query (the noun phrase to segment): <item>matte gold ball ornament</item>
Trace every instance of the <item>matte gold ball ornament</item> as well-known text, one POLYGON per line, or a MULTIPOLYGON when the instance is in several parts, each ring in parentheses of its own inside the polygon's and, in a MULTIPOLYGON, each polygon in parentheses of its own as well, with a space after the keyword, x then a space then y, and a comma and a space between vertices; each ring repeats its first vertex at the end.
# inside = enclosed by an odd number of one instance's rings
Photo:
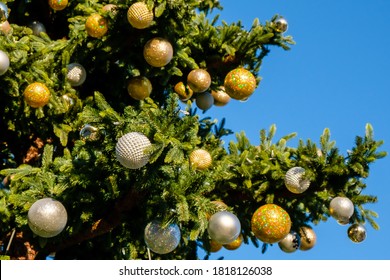
POLYGON ((96 13, 91 15, 87 18, 85 25, 85 28, 88 35, 95 38, 100 38, 106 34, 108 30, 108 23, 106 19, 100 15, 96 13))
POLYGON ((129 132, 118 139, 116 146, 116 157, 119 162, 125 167, 131 169, 137 169, 141 168, 147 164, 150 156, 145 150, 151 146, 150 140, 143 134, 138 132, 129 132))
POLYGON ((52 9, 56 11, 60 11, 66 8, 68 4, 68 0, 48 0, 49 5, 52 9))
POLYGON ((144 45, 143 54, 144 58, 148 64, 154 67, 161 67, 165 66, 170 62, 173 57, 173 48, 171 44, 168 40, 165 39, 160 37, 156 37, 156 38, 151 39, 144 45))
POLYGON ((226 92, 224 87, 222 86, 216 90, 212 90, 211 93, 214 98, 214 105, 217 106, 225 106, 226 104, 230 102, 231 98, 226 92))
POLYGON ((211 84, 211 77, 209 73, 206 70, 202 69, 195 69, 191 71, 190 72, 187 77, 187 82, 188 86, 192 89, 194 93, 199 93, 204 92, 209 89, 209 88, 211 84))
POLYGON ((33 83, 28 85, 24 91, 24 98, 27 104, 33 108, 37 108, 45 106, 49 102, 50 98, 50 91, 46 86, 45 84, 39 82, 35 82, 33 83))
POLYGON ((301 241, 299 248, 300 250, 305 251, 312 249, 315 245, 317 240, 317 237, 314 231, 311 227, 306 226, 302 226, 301 228, 300 226, 298 233, 300 237, 300 241, 301 241))
POLYGON ((138 100, 143 100, 148 97, 149 97, 152 91, 152 85, 149 79, 143 76, 138 76, 130 79, 127 86, 127 90, 130 96, 135 99, 138 100))
POLYGON ((207 150, 201 149, 197 149, 191 152, 189 157, 190 165, 194 167, 195 169, 202 170, 206 169, 211 166, 212 162, 212 158, 210 154, 207 150))
POLYGON ((127 18, 130 24, 135 28, 139 29, 143 29, 147 28, 152 24, 154 16, 153 11, 149 9, 145 3, 141 2, 136 2, 129 7, 127 14, 127 18))
POLYGON ((255 90, 257 85, 255 76, 248 70, 240 67, 230 71, 225 77, 224 81, 224 85, 226 93, 232 98, 238 100, 243 100, 247 99, 251 95, 252 95, 255 90))
POLYGON ((305 178, 305 169, 301 167, 293 167, 288 170, 285 175, 285 185, 288 190, 293 193, 298 194, 302 193, 308 189, 310 185, 310 180, 306 179, 305 178))
POLYGON ((364 226, 360 224, 352 224, 348 229, 347 233, 350 240, 356 243, 359 243, 365 240, 366 238, 366 230, 364 226))

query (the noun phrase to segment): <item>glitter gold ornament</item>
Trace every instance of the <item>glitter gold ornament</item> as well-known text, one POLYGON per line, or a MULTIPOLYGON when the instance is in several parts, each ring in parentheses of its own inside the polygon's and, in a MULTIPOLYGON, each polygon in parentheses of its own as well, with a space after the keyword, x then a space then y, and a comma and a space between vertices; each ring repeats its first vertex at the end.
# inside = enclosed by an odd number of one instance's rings
POLYGON ((251 225, 252 231, 257 238, 262 241, 266 243, 275 243, 280 241, 290 232, 291 226, 291 220, 289 214, 281 207, 275 204, 265 204, 257 209, 253 215, 251 221, 251 225))
POLYGON ((144 29, 149 27, 152 23, 154 15, 153 16, 153 11, 149 9, 145 3, 141 2, 139 2, 132 4, 129 8, 127 14, 127 18, 130 24, 135 28, 140 29, 144 29))
POLYGON ((211 93, 214 98, 214 105, 217 106, 225 106, 231 99, 231 98, 226 92, 224 87, 222 86, 216 90, 212 90, 211 93))
POLYGON ((224 244, 223 247, 228 250, 234 250, 238 249, 241 245, 243 241, 243 236, 241 233, 235 240, 227 244, 224 244))
POLYGON ((274 21, 274 27, 275 31, 279 33, 283 33, 287 31, 288 27, 288 23, 286 19, 284 18, 280 18, 274 21))
POLYGON ((222 249, 223 245, 219 243, 214 240, 210 239, 209 242, 209 248, 210 246, 209 251, 212 252, 217 252, 222 249))
POLYGON ((143 100, 148 97, 149 97, 152 91, 152 85, 148 78, 147 78, 143 76, 138 76, 130 79, 128 83, 127 88, 129 95, 133 98, 137 100, 143 100))
POLYGON ((35 202, 30 208, 28 212, 28 224, 31 230, 37 235, 46 238, 54 237, 55 236, 62 232, 66 225, 67 221, 67 212, 65 208, 62 203, 58 201, 51 198, 44 198, 35 202))
POLYGON ((60 11, 66 8, 68 4, 68 0, 50 0, 48 1, 49 5, 53 10, 60 11))
POLYGON ((293 167, 288 170, 285 175, 285 185, 288 190, 293 193, 298 194, 302 193, 308 189, 310 185, 310 180, 306 179, 305 178, 305 169, 301 167, 293 167))
POLYGON ((143 54, 144 58, 148 64, 154 67, 162 67, 168 64, 171 60, 173 56, 173 48, 171 44, 168 40, 165 39, 160 37, 157 37, 150 40, 144 45, 143 54))
POLYGON ((206 169, 211 166, 212 162, 212 158, 209 152, 203 149, 197 149, 193 151, 192 151, 189 157, 190 163, 190 165, 197 169, 202 170, 206 169))
POLYGON ((181 238, 181 234, 180 229, 177 224, 172 223, 166 226, 159 220, 153 220, 145 227, 144 234, 144 240, 148 248, 152 251, 158 254, 166 254, 171 252, 176 249, 179 244, 181 238))
POLYGON ((116 157, 119 162, 125 167, 131 169, 138 169, 144 166, 148 163, 150 155, 145 152, 145 148, 146 149, 152 146, 149 140, 144 134, 137 132, 131 132, 124 135, 118 139, 116 146, 116 157))
POLYGON ((299 249, 303 251, 305 251, 309 250, 315 246, 317 238, 315 233, 313 229, 311 227, 305 226, 301 226, 303 227, 300 227, 298 232, 301 241, 299 249))
POLYGON ((209 73, 206 70, 202 69, 194 69, 188 74, 187 79, 187 83, 194 93, 198 93, 205 92, 210 87, 211 83, 211 77, 209 73))
POLYGON ((348 229, 347 233, 350 240, 356 243, 359 243, 365 240, 366 236, 366 230, 364 226, 359 224, 352 224, 348 229))
POLYGON ((196 104, 199 109, 203 110, 207 110, 212 107, 212 106, 214 103, 214 99, 210 92, 204 92, 202 93, 197 93, 196 96, 196 104))
POLYGON ((4 51, 0 50, 0 76, 5 74, 9 68, 10 64, 10 61, 8 55, 4 51))
POLYGON ((336 197, 331 200, 329 207, 330 215, 338 221, 342 222, 346 222, 350 219, 354 212, 354 206, 352 202, 349 198, 345 197, 336 197))
POLYGON ((178 82, 174 87, 174 91, 179 95, 179 99, 182 101, 186 101, 190 99, 192 97, 193 93, 193 92, 189 86, 187 86, 182 82, 178 82))
POLYGON ((71 86, 78 86, 82 85, 85 81, 87 76, 87 73, 85 69, 81 64, 77 63, 72 63, 67 66, 67 73, 66 77, 71 86))
POLYGON ((241 230, 241 226, 240 222, 236 216, 232 213, 227 211, 221 211, 212 215, 209 221, 208 228, 208 232, 211 239, 223 245, 228 244, 232 242, 237 239, 240 234, 241 230))
POLYGON ((301 241, 298 233, 294 231, 292 231, 286 235, 282 240, 278 242, 278 245, 281 250, 287 253, 291 253, 296 251, 299 249, 301 241))
POLYGON ((107 33, 108 29, 108 23, 106 19, 100 15, 98 14, 91 14, 87 19, 85 24, 85 28, 88 35, 95 38, 99 38, 103 36, 107 33))
POLYGON ((35 82, 29 85, 28 85, 24 91, 24 98, 27 104, 33 108, 37 108, 45 106, 49 101, 50 97, 50 92, 48 88, 42 83, 38 82, 35 82))
POLYGON ((241 67, 239 67, 230 71, 226 76, 224 80, 224 85, 226 93, 232 98, 238 100, 243 100, 247 99, 251 95, 252 95, 256 88, 256 80, 253 74, 249 71, 241 67))

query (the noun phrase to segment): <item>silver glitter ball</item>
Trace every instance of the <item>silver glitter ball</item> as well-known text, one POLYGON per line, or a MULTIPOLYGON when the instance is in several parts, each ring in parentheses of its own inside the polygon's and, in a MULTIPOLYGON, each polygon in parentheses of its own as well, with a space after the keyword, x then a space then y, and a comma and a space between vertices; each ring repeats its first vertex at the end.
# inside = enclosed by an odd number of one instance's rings
POLYGON ((99 129, 95 127, 88 124, 87 124, 83 126, 80 131, 80 135, 81 139, 86 140, 91 140, 93 141, 98 139, 99 137, 99 129))
POLYGON ((359 243, 365 240, 366 236, 366 230, 364 226, 359 224, 352 224, 348 229, 347 233, 350 240, 356 243, 359 243))
POLYGON ((241 225, 239 219, 235 215, 230 212, 226 211, 221 211, 212 215, 209 220, 208 228, 208 232, 211 239, 221 244, 228 244, 232 242, 237 239, 241 232, 241 225))
POLYGON ((301 242, 300 237, 298 233, 294 231, 291 231, 290 233, 285 236, 282 240, 278 242, 278 246, 279 246, 281 250, 287 253, 291 253, 297 251, 300 247, 301 242))
POLYGON ((67 76, 66 76, 68 81, 71 85, 72 86, 78 86, 82 85, 85 81, 87 76, 87 73, 85 69, 81 64, 77 63, 72 63, 67 66, 67 76))
POLYGON ((148 163, 149 159, 149 155, 144 150, 152 146, 149 140, 144 134, 137 132, 131 132, 126 134, 119 138, 116 147, 116 157, 119 162, 125 167, 131 169, 138 169, 144 166, 148 163))
POLYGON ((54 199, 50 198, 44 198, 35 202, 30 208, 28 212, 28 224, 31 230, 37 235, 42 237, 47 238, 53 237, 61 233, 64 229, 66 225, 67 221, 67 212, 65 208, 62 203, 54 199))
POLYGON ((153 220, 145 226, 144 235, 144 240, 148 248, 152 251, 159 254, 166 254, 171 252, 176 249, 180 242, 181 236, 181 232, 177 224, 172 223, 166 226, 159 220, 153 220))
POLYGON ((7 5, 2 2, 0 2, 0 23, 2 23, 6 21, 7 21, 7 20, 9 16, 9 11, 7 5))
POLYGON ((301 167, 293 167, 286 172, 285 177, 285 183, 286 187, 289 191, 293 193, 298 194, 302 193, 308 189, 310 185, 310 180, 304 178, 305 174, 305 169, 301 167))
POLYGON ((330 215, 338 221, 340 221, 344 223, 350 219, 354 212, 354 206, 352 202, 349 198, 345 197, 336 197, 331 200, 329 207, 330 215))
POLYGON ((8 56, 5 52, 0 50, 0 76, 6 73, 9 68, 10 64, 10 61, 8 56))

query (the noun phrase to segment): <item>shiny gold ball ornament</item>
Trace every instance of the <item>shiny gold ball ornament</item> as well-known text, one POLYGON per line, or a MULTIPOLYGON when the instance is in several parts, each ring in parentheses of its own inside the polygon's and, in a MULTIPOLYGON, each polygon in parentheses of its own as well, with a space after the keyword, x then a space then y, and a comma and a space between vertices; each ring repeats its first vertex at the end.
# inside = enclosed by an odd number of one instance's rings
POLYGON ((254 75, 250 71, 240 67, 230 71, 225 77, 224 81, 224 85, 226 93, 232 98, 238 100, 243 100, 247 99, 251 95, 252 95, 256 88, 256 79, 254 75))
POLYGON ((302 193, 308 189, 310 185, 310 180, 306 179, 305 178, 305 169, 301 167, 293 167, 288 170, 285 175, 285 185, 288 190, 293 193, 298 194, 302 193))
POLYGON ((300 226, 298 233, 300 237, 300 244, 299 248, 300 250, 305 251, 312 249, 315 245, 317 240, 317 237, 314 231, 311 227, 306 226, 302 226, 301 228, 300 226))
POLYGON ((216 90, 212 90, 211 93, 214 98, 214 105, 217 106, 225 106, 226 104, 230 102, 231 98, 226 92, 224 87, 222 86, 216 90))
POLYGON ((274 21, 274 27, 275 31, 279 33, 283 33, 287 31, 288 27, 288 23, 286 19, 284 18, 278 18, 278 19, 274 21))
POLYGON ((171 252, 176 249, 180 242, 181 237, 181 233, 180 229, 177 224, 173 223, 166 225, 161 221, 156 219, 147 224, 144 231, 144 240, 148 248, 152 251, 158 254, 166 254, 171 252))
POLYGON ((37 108, 45 106, 49 102, 50 96, 50 91, 46 86, 45 84, 39 82, 35 82, 33 83, 28 85, 24 91, 24 98, 27 104, 33 108, 37 108))
POLYGON ((347 233, 350 240, 356 243, 359 243, 365 240, 366 236, 366 230, 364 226, 359 224, 352 224, 348 229, 347 233))
POLYGON ((280 241, 290 232, 291 226, 291 220, 289 214, 281 207, 275 204, 265 204, 257 209, 253 215, 251 221, 251 225, 252 231, 257 238, 262 241, 266 243, 275 243, 280 241))
POLYGON ((68 65, 67 66, 67 73, 66 77, 71 86, 79 86, 83 84, 85 82, 87 75, 86 69, 80 64, 78 63, 72 63, 68 65))
POLYGON ((212 252, 217 252, 222 249, 223 245, 219 243, 214 240, 210 239, 209 242, 209 251, 212 252))
POLYGON ((118 139, 116 146, 116 157, 119 162, 125 167, 131 169, 138 169, 144 166, 148 163, 150 155, 144 150, 152 146, 149 140, 144 134, 137 132, 129 132, 118 139))
POLYGON ((331 216, 342 223, 349 221, 354 212, 354 206, 352 202, 349 198, 345 197, 336 197, 331 200, 331 201, 329 205, 329 209, 330 213, 331 216))
POLYGON ((152 23, 154 17, 153 12, 153 11, 149 9, 145 3, 141 2, 136 2, 129 7, 127 14, 127 18, 130 24, 135 28, 140 29, 144 29, 149 27, 152 23))
POLYGON ((190 99, 193 95, 193 92, 189 86, 184 84, 183 82, 179 82, 174 86, 174 90, 178 95, 180 100, 182 101, 186 101, 190 99))
POLYGON ((210 154, 207 150, 201 149, 197 149, 191 152, 189 157, 190 165, 197 169, 202 170, 206 169, 211 166, 212 162, 212 158, 210 154))
POLYGON ((242 245, 243 241, 243 236, 241 233, 235 240, 227 244, 224 244, 223 247, 228 250, 235 250, 237 249, 242 245))
POLYGON ((156 37, 156 38, 151 39, 144 45, 143 54, 144 58, 148 64, 154 67, 161 67, 165 66, 170 62, 173 57, 173 48, 171 44, 168 40, 165 39, 160 37, 156 37))
POLYGON ((42 198, 44 199, 37 200, 30 208, 28 212, 28 224, 31 230, 37 235, 42 237, 47 238, 53 237, 61 233, 65 227, 67 222, 67 212, 65 208, 62 203, 54 199, 50 198, 42 198))
POLYGON ((197 93, 196 96, 196 104, 198 108, 202 110, 206 110, 210 109, 213 105, 214 103, 214 99, 210 92, 203 92, 201 93, 197 93))
POLYGON ((211 84, 211 77, 209 73, 206 70, 202 69, 195 69, 191 71, 190 72, 187 77, 187 83, 194 93, 199 93, 204 92, 209 89, 209 88, 211 84))
POLYGON ((85 28, 88 35, 95 38, 99 38, 103 36, 107 33, 108 29, 108 23, 106 19, 100 15, 96 13, 91 15, 87 18, 85 25, 85 28))
POLYGON ((149 97, 152 91, 152 85, 149 79, 143 76, 138 76, 130 79, 127 86, 127 90, 130 96, 135 99, 138 100, 143 100, 148 97, 149 97))
POLYGON ((281 250, 287 253, 291 253, 296 251, 299 249, 301 241, 298 233, 294 231, 292 231, 286 235, 282 240, 278 242, 278 245, 281 250))
POLYGON ((56 11, 60 11, 66 8, 68 4, 68 0, 48 0, 49 5, 52 9, 56 11))
POLYGON ((209 221, 207 230, 211 239, 223 245, 231 243, 237 239, 241 232, 241 225, 239 219, 233 213, 226 211, 221 211, 212 215, 209 221))

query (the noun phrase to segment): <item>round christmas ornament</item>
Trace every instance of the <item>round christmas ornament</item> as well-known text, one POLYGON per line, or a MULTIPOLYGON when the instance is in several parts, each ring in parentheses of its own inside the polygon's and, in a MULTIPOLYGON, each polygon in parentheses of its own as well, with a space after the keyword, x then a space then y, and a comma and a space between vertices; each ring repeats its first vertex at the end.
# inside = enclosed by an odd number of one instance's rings
POLYGON ((11 30, 12 29, 8 21, 3 21, 5 22, 0 22, 0 35, 1 33, 5 34, 8 34, 11 30))
POLYGON ((179 95, 179 99, 182 101, 186 101, 190 99, 192 97, 193 93, 193 92, 189 86, 187 86, 182 82, 178 82, 174 87, 174 91, 179 95))
POLYGON ((196 168, 197 169, 202 170, 206 169, 211 166, 212 162, 212 158, 209 152, 203 149, 197 149, 193 151, 192 151, 189 157, 190 163, 190 165, 196 168))
POLYGON ((221 211, 212 215, 209 221, 208 228, 208 232, 211 239, 223 245, 228 244, 236 240, 240 234, 241 230, 241 226, 240 222, 236 216, 230 212, 226 211, 221 211))
POLYGON ((53 237, 61 233, 65 227, 67 222, 67 212, 65 208, 62 203, 54 199, 50 198, 44 198, 35 202, 30 208, 28 212, 28 224, 31 230, 37 235, 42 237, 47 238, 53 237))
POLYGON ((338 221, 345 222, 349 220, 353 214, 354 212, 354 206, 352 202, 349 198, 345 197, 336 197, 331 200, 329 207, 330 215, 338 221))
POLYGON ((217 106, 225 106, 231 99, 231 98, 226 92, 223 86, 222 86, 216 90, 212 90, 211 93, 214 99, 214 105, 217 106))
POLYGON ((275 243, 280 241, 290 232, 291 226, 291 220, 289 214, 281 207, 277 205, 273 204, 265 204, 256 210, 252 217, 251 222, 252 231, 257 238, 262 241, 266 243, 275 243))
POLYGON ((310 180, 304 178, 305 176, 305 169, 301 167, 293 167, 288 170, 285 175, 285 185, 288 190, 293 193, 298 194, 302 193, 308 189, 310 185, 310 180))
POLYGON ((114 4, 105 4, 107 5, 103 6, 102 11, 105 12, 106 12, 110 13, 115 14, 117 13, 117 9, 118 7, 114 4))
POLYGON ((298 233, 294 231, 292 231, 285 236, 282 240, 278 242, 279 248, 283 251, 287 253, 291 253, 296 251, 299 249, 301 241, 300 242, 300 237, 298 233))
POLYGON ((135 28, 140 29, 144 29, 149 27, 152 23, 154 15, 153 16, 153 11, 149 9, 145 3, 141 2, 139 2, 132 4, 129 8, 127 14, 127 18, 130 24, 135 28))
POLYGON ((72 63, 67 66, 67 74, 66 76, 68 81, 71 85, 72 86, 78 86, 82 85, 85 81, 87 76, 87 73, 85 69, 81 64, 77 63, 72 63))
POLYGON ((305 251, 309 250, 315 246, 317 238, 315 233, 313 229, 311 227, 305 226, 303 226, 299 228, 299 234, 301 243, 300 244, 299 249, 303 251, 305 251))
POLYGON ((88 35, 95 38, 99 38, 103 36, 107 33, 108 29, 108 23, 106 19, 100 15, 98 14, 91 14, 87 19, 85 24, 85 28, 88 35))
POLYGON ((226 76, 224 81, 224 85, 226 93, 232 98, 238 100, 243 100, 247 99, 251 95, 252 95, 256 88, 256 80, 253 74, 249 71, 241 67, 239 67, 230 71, 226 76))
POLYGON ((359 243, 365 240, 366 236, 366 230, 364 226, 359 224, 352 224, 348 229, 347 233, 350 240, 356 243, 359 243))
POLYGON ((187 78, 187 82, 188 86, 192 89, 194 93, 198 93, 205 92, 210 87, 211 83, 211 77, 209 73, 206 70, 202 69, 194 69, 188 74, 187 78))
POLYGON ((53 10, 60 11, 66 8, 68 4, 68 0, 48 0, 49 5, 53 10))
POLYGON ((8 20, 9 15, 9 11, 7 5, 2 2, 0 2, 0 23, 3 23, 8 20))
POLYGON ((39 82, 35 82, 33 83, 28 85, 24 91, 24 98, 27 104, 33 108, 37 108, 45 106, 49 101, 50 97, 50 92, 48 88, 47 88, 45 84, 39 82))
POLYGON ((274 28, 276 32, 282 33, 286 32, 288 28, 288 24, 287 20, 283 18, 280 18, 274 21, 274 28))
POLYGON ((210 92, 204 92, 202 93, 197 93, 196 96, 196 104, 199 109, 203 110, 207 110, 212 107, 212 106, 214 103, 214 99, 210 92))
POLYGON ((9 68, 10 65, 10 61, 8 56, 4 51, 0 50, 0 76, 5 74, 9 68))
POLYGON ((81 139, 86 140, 91 140, 93 141, 98 139, 99 137, 99 132, 98 128, 95 127, 88 124, 87 124, 83 126, 80 131, 80 135, 81 139))
POLYGON ((119 162, 125 167, 131 169, 138 169, 144 166, 148 163, 149 159, 149 155, 144 150, 152 146, 149 140, 144 134, 137 132, 131 132, 126 134, 119 138, 116 147, 116 157, 119 162))
POLYGON ((143 55, 145 59, 148 64, 154 67, 162 67, 168 64, 171 60, 173 56, 173 48, 171 44, 168 40, 165 39, 160 37, 157 37, 150 40, 144 45, 143 54, 143 55))
POLYGON ((215 210, 210 213, 206 213, 206 217, 208 221, 212 215, 213 214, 220 211, 225 211, 229 208, 228 207, 223 201, 217 200, 216 201, 212 201, 209 203, 213 203, 211 204, 215 205, 215 210))
POLYGON ((166 254, 171 252, 176 249, 179 244, 181 237, 181 233, 178 225, 173 223, 166 226, 159 220, 152 220, 145 228, 144 235, 144 239, 147 246, 150 250, 158 254, 166 254))
POLYGON ((241 245, 243 241, 243 236, 241 233, 234 241, 224 245, 222 246, 228 250, 234 250, 238 249, 241 245))
POLYGON ((32 29, 34 35, 39 36, 40 36, 41 31, 42 32, 46 33, 46 29, 44 25, 40 22, 38 21, 34 21, 32 22, 27 26, 31 29, 32 29))
POLYGON ((130 96, 135 99, 138 100, 143 100, 148 97, 149 97, 152 91, 152 85, 149 79, 143 76, 138 76, 130 79, 127 86, 127 90, 130 96))
POLYGON ((211 239, 210 238, 209 244, 210 248, 209 249, 210 252, 217 252, 222 249, 223 245, 211 239))

